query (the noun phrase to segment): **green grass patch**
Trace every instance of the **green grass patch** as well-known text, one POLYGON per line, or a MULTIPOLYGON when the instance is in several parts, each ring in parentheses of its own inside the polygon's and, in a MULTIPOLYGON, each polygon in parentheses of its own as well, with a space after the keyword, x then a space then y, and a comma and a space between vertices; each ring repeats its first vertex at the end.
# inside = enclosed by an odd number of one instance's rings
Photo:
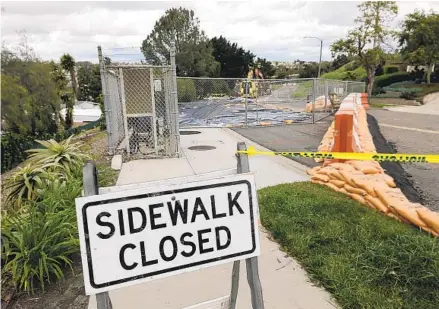
POLYGON ((296 98, 305 98, 311 93, 313 85, 313 81, 308 81, 304 82, 298 83, 295 90, 292 94, 293 97, 296 98))
POLYGON ((336 299, 343 308, 372 308, 376 309, 409 308, 437 309, 439 302, 439 244, 437 240, 411 227, 384 216, 324 186, 305 182, 280 185, 259 190, 259 201, 262 224, 268 229, 286 252, 297 259, 306 269, 312 278, 323 285, 336 299))

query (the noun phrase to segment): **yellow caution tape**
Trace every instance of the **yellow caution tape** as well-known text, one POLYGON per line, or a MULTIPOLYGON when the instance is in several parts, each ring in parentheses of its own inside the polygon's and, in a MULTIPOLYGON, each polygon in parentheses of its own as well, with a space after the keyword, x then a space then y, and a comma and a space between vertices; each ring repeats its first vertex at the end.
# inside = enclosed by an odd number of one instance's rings
POLYGON ((439 155, 425 154, 401 154, 379 153, 353 153, 331 152, 285 152, 263 151, 258 151, 252 146, 245 151, 237 151, 237 153, 246 154, 250 156, 255 155, 268 155, 287 156, 318 159, 333 159, 356 160, 366 161, 389 162, 414 163, 439 163, 439 155))

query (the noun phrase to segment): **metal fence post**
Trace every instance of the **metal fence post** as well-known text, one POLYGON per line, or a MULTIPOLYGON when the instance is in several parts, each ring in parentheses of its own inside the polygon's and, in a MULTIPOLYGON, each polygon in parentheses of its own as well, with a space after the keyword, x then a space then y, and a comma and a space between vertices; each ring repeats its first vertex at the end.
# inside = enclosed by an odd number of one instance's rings
POLYGON ((327 110, 327 104, 329 92, 328 80, 325 79, 324 82, 325 88, 324 92, 325 90, 325 107, 324 109, 326 113, 327 110))
POLYGON ((112 111, 109 108, 109 101, 106 82, 105 69, 105 65, 102 54, 102 50, 101 46, 98 46, 98 56, 100 72, 101 81, 103 98, 104 108, 104 112, 106 123, 107 136, 108 146, 108 150, 110 153, 114 153, 114 149, 115 147, 112 142, 112 136, 110 118, 107 114, 112 111))
POLYGON ((316 92, 316 82, 315 77, 312 81, 312 123, 315 124, 315 108, 316 92))
MULTIPOLYGON (((258 257, 253 257, 246 260, 247 281, 249 283, 251 294, 252 309, 264 309, 264 304, 263 297, 262 288, 259 276, 258 265, 258 257)), ((250 172, 248 154, 238 153, 237 156, 237 173, 246 173, 250 172)), ((248 150, 244 142, 238 142, 237 147, 237 151, 243 151, 248 150)), ((233 281, 232 283, 232 293, 233 291, 233 281)), ((238 276, 239 279, 239 273, 238 276)))
POLYGON ((150 86, 151 92, 152 112, 152 133, 154 141, 154 148, 156 156, 158 154, 157 127, 157 120, 156 107, 155 92, 154 81, 153 70, 152 68, 148 71, 150 71, 150 86))
POLYGON ((128 122, 126 109, 125 94, 125 89, 123 73, 123 68, 119 68, 118 72, 119 76, 119 88, 120 98, 122 106, 123 120, 124 122, 125 138, 127 155, 130 156, 129 134, 128 122))
POLYGON ((170 57, 172 76, 172 87, 171 92, 173 100, 172 101, 172 112, 174 125, 172 127, 174 138, 176 144, 173 150, 174 150, 176 155, 179 156, 180 144, 179 124, 178 115, 178 98, 177 85, 176 62, 175 58, 176 56, 176 50, 175 43, 176 42, 172 41, 170 51, 170 57))
MULTIPOLYGON (((99 194, 97 173, 96 166, 94 161, 87 161, 83 168, 83 178, 84 196, 90 196, 99 194)), ((96 294, 97 309, 112 309, 113 307, 108 292, 104 292, 96 294)))

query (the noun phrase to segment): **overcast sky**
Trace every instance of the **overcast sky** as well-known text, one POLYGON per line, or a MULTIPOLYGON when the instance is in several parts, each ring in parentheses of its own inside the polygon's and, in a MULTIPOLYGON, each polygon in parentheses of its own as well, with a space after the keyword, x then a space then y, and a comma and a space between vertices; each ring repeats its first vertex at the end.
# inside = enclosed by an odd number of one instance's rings
MULTIPOLYGON (((168 8, 181 6, 193 9, 200 20, 201 27, 209 37, 221 35, 262 57, 272 61, 291 61, 298 59, 309 61, 318 61, 320 41, 313 39, 304 39, 303 36, 315 36, 324 40, 323 60, 331 60, 329 45, 336 39, 344 36, 352 26, 354 18, 358 15, 357 2, 322 2, 276 1, 270 0, 258 2, 230 1, 226 2, 218 1, 199 0, 183 2, 168 1, 118 2, 40 2, 2 1, 1 33, 2 42, 8 46, 16 44, 19 40, 18 31, 26 30, 30 44, 35 50, 38 56, 43 59, 58 59, 65 52, 72 54, 77 61, 97 61, 97 45, 101 45, 105 53, 124 60, 141 59, 139 49, 143 40, 151 31, 155 22, 168 8)), ((405 15, 412 12, 417 8, 439 12, 439 2, 398 2, 399 14, 393 24, 395 28, 405 15)))

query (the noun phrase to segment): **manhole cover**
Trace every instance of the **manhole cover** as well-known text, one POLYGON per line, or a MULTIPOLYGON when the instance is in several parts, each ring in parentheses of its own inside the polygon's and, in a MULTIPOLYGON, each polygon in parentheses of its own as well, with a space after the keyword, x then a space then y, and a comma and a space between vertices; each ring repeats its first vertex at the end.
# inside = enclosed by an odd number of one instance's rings
POLYGON ((188 148, 189 150, 200 151, 204 151, 216 149, 216 147, 207 145, 199 145, 197 146, 192 146, 188 148))
POLYGON ((198 131, 180 131, 180 133, 179 131, 180 135, 190 135, 199 134, 202 132, 198 131))

